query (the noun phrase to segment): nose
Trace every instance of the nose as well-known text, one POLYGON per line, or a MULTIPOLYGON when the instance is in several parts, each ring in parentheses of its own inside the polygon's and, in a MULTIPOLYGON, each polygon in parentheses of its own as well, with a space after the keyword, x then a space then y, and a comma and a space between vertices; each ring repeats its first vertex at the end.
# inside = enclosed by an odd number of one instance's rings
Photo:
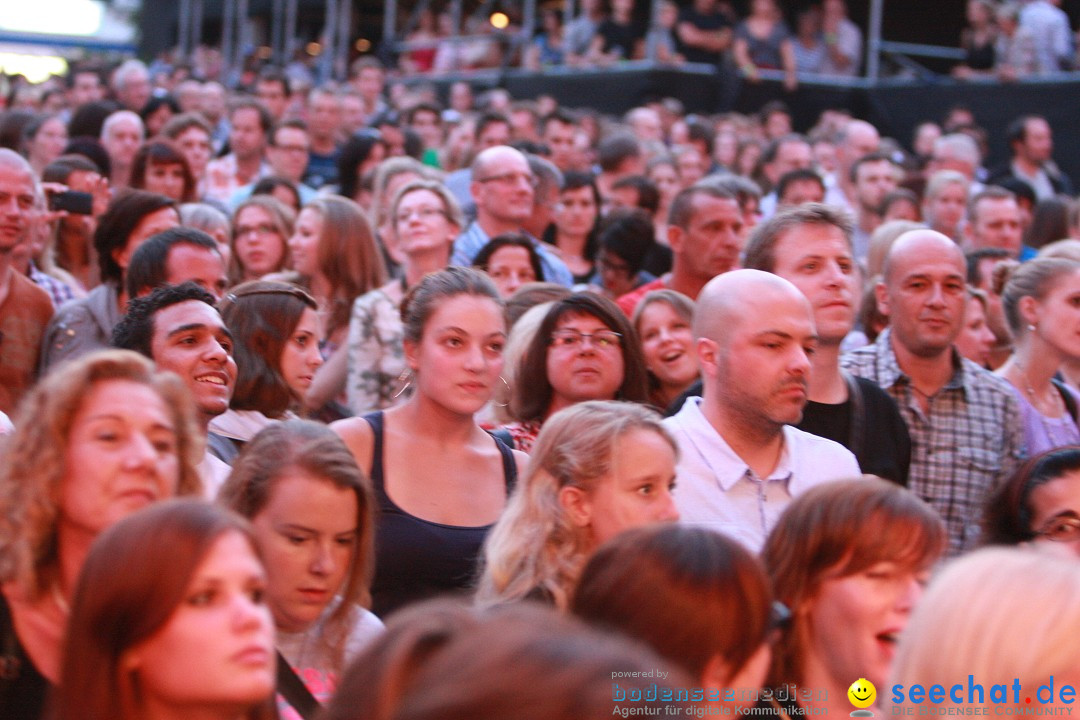
POLYGON ((307 360, 309 367, 316 368, 320 367, 325 362, 316 343, 312 342, 307 351, 307 360))
POLYGON ((929 305, 936 307, 942 307, 945 303, 945 295, 943 286, 939 283, 933 283, 931 294, 927 301, 929 305))
POLYGON ((472 371, 480 371, 486 366, 486 360, 483 349, 479 343, 473 343, 465 350, 465 369, 472 371))
POLYGON ((328 541, 316 543, 310 568, 312 573, 318 576, 329 576, 335 571, 335 560, 333 552, 328 541))
POLYGON ((901 589, 897 596, 896 605, 896 609, 906 613, 911 611, 923 593, 923 586, 913 574, 903 580, 903 584, 901 589))
POLYGON ((265 605, 255 599, 245 590, 238 590, 235 594, 232 604, 232 621, 235 630, 249 632, 269 625, 269 613, 265 605))
POLYGON ((677 522, 680 518, 679 512, 675 504, 673 496, 670 490, 666 489, 662 491, 662 497, 660 500, 659 512, 657 516, 658 521, 663 522, 677 522))
POLYGON ((130 439, 124 459, 124 467, 131 470, 148 467, 157 459, 157 452, 151 440, 145 435, 141 433, 134 433, 130 439))
POLYGON ((792 355, 791 364, 790 368, 791 372, 799 376, 808 376, 811 369, 811 365, 808 353, 804 347, 797 346, 792 355))
POLYGON ((204 358, 209 361, 219 364, 223 364, 227 362, 230 355, 221 342, 217 338, 212 338, 205 344, 204 358))

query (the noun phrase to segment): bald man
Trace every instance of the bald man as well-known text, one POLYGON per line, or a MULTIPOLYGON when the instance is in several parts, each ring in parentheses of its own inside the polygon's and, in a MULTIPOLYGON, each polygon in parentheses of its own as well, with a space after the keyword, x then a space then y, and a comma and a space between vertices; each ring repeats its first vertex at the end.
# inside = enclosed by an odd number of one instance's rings
POLYGON ((703 378, 703 398, 690 397, 676 415, 664 421, 680 446, 676 503, 684 521, 713 528, 739 540, 753 551, 759 550, 780 513, 794 496, 819 483, 861 475, 855 457, 840 444, 791 427, 800 421, 808 396, 810 357, 818 342, 812 309, 804 295, 786 279, 758 270, 737 270, 718 276, 705 286, 698 298, 694 330, 703 378))
POLYGON ((966 265, 961 249, 945 235, 931 230, 915 230, 901 235, 887 254, 882 281, 875 288, 878 306, 891 322, 873 345, 858 349, 841 359, 844 369, 876 382, 896 400, 913 440, 908 486, 937 510, 946 521, 952 555, 976 546, 986 496, 1010 475, 1023 455, 1023 438, 1017 399, 1009 383, 961 357, 952 345, 963 326, 967 295, 965 283, 966 265))
MULTIPOLYGON (((486 149, 479 153, 472 164, 470 192, 476 206, 476 218, 455 241, 451 261, 455 265, 470 265, 477 254, 491 239, 503 234, 524 232, 524 225, 533 212, 535 192, 538 181, 525 155, 511 146, 500 145, 486 149)), ((573 283, 573 277, 564 262, 535 237, 529 236, 540 256, 545 280, 570 287, 573 283)))

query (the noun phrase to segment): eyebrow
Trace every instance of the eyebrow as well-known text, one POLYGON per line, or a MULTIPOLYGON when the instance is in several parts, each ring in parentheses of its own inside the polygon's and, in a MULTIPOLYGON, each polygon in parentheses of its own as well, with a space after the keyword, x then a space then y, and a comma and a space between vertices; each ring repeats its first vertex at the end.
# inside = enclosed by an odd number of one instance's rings
POLYGON ((170 339, 178 335, 192 331, 201 330, 213 331, 215 335, 219 332, 230 340, 234 340, 232 334, 225 325, 218 328, 212 328, 208 325, 203 323, 190 323, 178 327, 169 332, 166 337, 170 339))
MULTIPOLYGON (((437 332, 455 332, 467 335, 472 335, 466 330, 456 326, 445 326, 437 329, 437 332)), ((495 331, 497 332, 490 333, 484 337, 499 336, 505 336, 508 334, 504 331, 495 331)))
MULTIPOLYGON (((107 412, 91 415, 86 419, 90 422, 101 421, 107 421, 128 422, 128 419, 118 414, 107 412)), ((155 420, 152 427, 166 429, 171 432, 175 432, 175 428, 171 423, 155 420)))

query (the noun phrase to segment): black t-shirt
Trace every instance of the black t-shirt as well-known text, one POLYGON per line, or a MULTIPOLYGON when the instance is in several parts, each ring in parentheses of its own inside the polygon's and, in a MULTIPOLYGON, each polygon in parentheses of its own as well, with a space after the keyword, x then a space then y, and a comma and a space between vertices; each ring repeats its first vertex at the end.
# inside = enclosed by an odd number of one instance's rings
POLYGON ((596 33, 604 39, 602 51, 606 53, 617 51, 623 60, 633 60, 635 43, 641 36, 632 24, 628 25, 619 24, 610 19, 602 21, 596 33))
POLYGON ((911 449, 909 433, 893 399, 873 381, 858 377, 854 378, 862 393, 862 440, 860 449, 852 449, 852 399, 839 404, 826 404, 810 401, 805 408, 802 421, 796 426, 800 430, 838 442, 854 452, 862 472, 875 475, 903 486, 907 485, 911 449))
MULTIPOLYGON (((678 23, 688 23, 703 31, 714 31, 723 29, 731 26, 726 17, 718 11, 711 14, 699 14, 692 6, 683 8, 679 13, 678 23)), ((688 46, 680 40, 676 31, 675 35, 677 51, 689 62, 713 64, 719 64, 721 57, 720 53, 712 52, 696 47, 688 46)))

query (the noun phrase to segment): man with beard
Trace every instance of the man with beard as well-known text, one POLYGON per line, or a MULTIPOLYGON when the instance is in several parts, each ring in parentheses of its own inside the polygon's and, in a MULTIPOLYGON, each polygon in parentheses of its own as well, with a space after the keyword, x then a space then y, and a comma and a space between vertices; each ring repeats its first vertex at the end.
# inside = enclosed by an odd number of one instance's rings
POLYGON ((730 271, 710 281, 699 296, 693 326, 704 384, 703 398, 689 397, 678 414, 663 421, 679 444, 677 505, 683 521, 709 527, 739 540, 751 550, 758 551, 781 512, 794 496, 822 482, 860 476, 856 458, 840 444, 796 429, 807 403, 811 356, 819 344, 810 303, 793 284, 775 275, 752 269, 730 271))
POLYGON ((842 366, 854 374, 874 380, 895 399, 913 440, 908 486, 941 514, 948 529, 951 555, 970 549, 977 543, 986 496, 1009 477, 1023 455, 1023 437, 1017 397, 1009 383, 961 357, 952 345, 962 328, 967 298, 965 258, 957 245, 945 235, 931 230, 913 230, 900 236, 889 251, 876 292, 878 306, 890 320, 890 327, 881 333, 874 344, 854 351, 842 359, 842 366))

